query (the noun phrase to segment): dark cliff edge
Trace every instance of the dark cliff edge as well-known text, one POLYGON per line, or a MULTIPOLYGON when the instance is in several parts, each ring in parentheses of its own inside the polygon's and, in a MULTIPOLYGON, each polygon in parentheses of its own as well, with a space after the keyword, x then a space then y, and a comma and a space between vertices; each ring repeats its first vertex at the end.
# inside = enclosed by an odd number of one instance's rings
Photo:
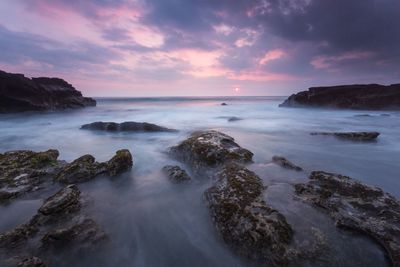
POLYGON ((303 91, 292 95, 281 104, 280 107, 320 107, 346 109, 371 110, 400 110, 400 84, 385 85, 373 84, 369 84, 365 85, 347 85, 324 87, 312 87, 307 91, 303 91))
POLYGON ((5 72, 0 70, 0 113, 6 113, 28 111, 61 110, 59 109, 77 108, 96 105, 96 101, 94 99, 87 97, 83 97, 80 91, 76 90, 72 85, 59 78, 49 78, 43 77, 30 79, 21 74, 14 74, 5 72))

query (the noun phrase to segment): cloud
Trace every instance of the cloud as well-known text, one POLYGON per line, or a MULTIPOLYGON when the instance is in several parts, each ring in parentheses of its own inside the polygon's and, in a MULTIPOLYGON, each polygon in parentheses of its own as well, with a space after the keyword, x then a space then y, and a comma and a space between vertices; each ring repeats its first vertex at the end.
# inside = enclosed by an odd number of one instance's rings
MULTIPOLYGON (((239 0, 176 0, 172 1, 158 0, 95 0, 91 1, 69 0, 19 0, 0 3, 0 63, 4 66, 20 66, 21 72, 25 70, 40 70, 55 73, 78 73, 84 77, 104 79, 128 86, 136 82, 167 80, 177 84, 184 80, 186 85, 201 79, 210 83, 216 80, 220 83, 247 82, 253 86, 255 82, 281 82, 290 91, 301 81, 316 84, 331 81, 338 83, 350 81, 369 82, 373 79, 385 82, 395 81, 400 75, 400 1, 396 0, 239 0), (23 15, 24 20, 14 19, 23 15)), ((257 85, 257 91, 263 86, 257 85)))

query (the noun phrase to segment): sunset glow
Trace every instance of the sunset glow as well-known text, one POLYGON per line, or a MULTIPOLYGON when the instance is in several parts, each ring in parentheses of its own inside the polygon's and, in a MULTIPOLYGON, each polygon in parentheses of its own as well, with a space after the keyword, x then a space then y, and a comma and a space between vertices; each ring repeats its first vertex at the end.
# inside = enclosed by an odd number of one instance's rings
POLYGON ((0 1, 0 68, 6 71, 24 73, 29 76, 57 76, 68 80, 87 95, 100 96, 181 95, 223 95, 236 94, 238 90, 229 90, 239 81, 246 85, 246 95, 286 95, 314 84, 364 83, 384 81, 388 83, 395 82, 399 74, 399 57, 394 55, 399 43, 399 28, 390 26, 398 19, 395 10, 400 10, 399 2, 391 0, 375 5, 373 0, 351 2, 342 0, 330 5, 330 1, 239 1, 231 2, 215 1, 198 3, 189 1, 125 0, 110 1, 20 0, 16 1, 0 1), (346 24, 355 13, 359 19, 358 24, 348 28, 346 24), (319 23, 321 16, 326 23, 319 23), (369 29, 367 33, 359 28, 369 29))

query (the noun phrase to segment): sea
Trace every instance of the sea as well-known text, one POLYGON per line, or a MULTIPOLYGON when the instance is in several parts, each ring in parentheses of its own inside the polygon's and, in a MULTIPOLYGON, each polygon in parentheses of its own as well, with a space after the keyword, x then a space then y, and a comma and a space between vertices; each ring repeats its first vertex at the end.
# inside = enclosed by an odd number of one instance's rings
MULTIPOLYGON (((365 111, 278 107, 286 97, 154 97, 148 98, 97 98, 97 106, 73 110, 8 114, 0 114, 0 153, 12 150, 25 150, 44 151, 52 148, 60 151, 60 160, 71 161, 85 154, 91 154, 99 161, 107 161, 120 149, 130 149, 135 162, 132 170, 114 178, 100 177, 79 186, 87 202, 82 211, 99 224, 110 238, 105 245, 93 251, 72 255, 67 251, 55 253, 51 257, 51 266, 193 266, 264 266, 236 255, 223 241, 213 224, 203 194, 214 183, 210 177, 192 173, 187 166, 171 157, 167 152, 169 147, 177 144, 196 130, 217 130, 232 136, 238 144, 254 153, 254 162, 247 167, 258 174, 266 186, 264 197, 268 204, 282 213, 293 227, 297 242, 307 244, 316 228, 324 234, 326 242, 323 255, 307 260, 294 262, 290 266, 388 266, 388 261, 382 248, 372 240, 360 234, 336 228, 332 219, 322 211, 300 201, 294 195, 294 184, 307 181, 310 172, 317 170, 337 173, 351 177, 369 185, 376 186, 400 199, 400 112, 384 111, 365 111), (126 121, 147 122, 178 130, 178 132, 109 132, 82 130, 81 125, 95 121, 122 122, 126 121), (311 136, 310 132, 329 132, 344 131, 377 131, 381 134, 375 142, 353 142, 340 140, 331 136, 311 136), (173 164, 183 166, 193 178, 192 183, 180 184, 171 183, 161 171, 162 166, 173 164), (283 156, 303 168, 303 173, 284 169, 274 164, 271 158, 275 155, 283 156), (229 121, 230 116, 240 120, 229 121)), ((36 212, 43 200, 58 190, 61 186, 55 183, 53 188, 28 195, 0 208, 0 232, 7 231, 29 220, 36 212)))

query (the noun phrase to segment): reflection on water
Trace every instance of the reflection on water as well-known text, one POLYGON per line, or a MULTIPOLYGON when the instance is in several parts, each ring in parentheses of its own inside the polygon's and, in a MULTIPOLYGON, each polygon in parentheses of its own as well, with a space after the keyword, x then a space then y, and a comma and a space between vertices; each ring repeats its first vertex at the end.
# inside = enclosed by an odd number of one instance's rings
MULTIPOLYGON (((265 193, 266 200, 283 213, 294 227, 297 239, 305 238, 311 226, 319 228, 325 232, 330 247, 325 256, 314 261, 295 264, 305 266, 383 266, 385 262, 383 252, 368 239, 336 229, 329 218, 311 207, 293 199, 293 183, 306 181, 308 173, 313 170, 322 170, 344 174, 380 187, 400 198, 400 161, 400 112, 389 112, 390 116, 380 116, 380 112, 367 112, 373 116, 354 116, 365 112, 277 108, 283 98, 266 97, 248 98, 179 98, 99 99, 97 107, 63 112, 29 113, 0 116, 0 152, 18 149, 46 150, 53 147, 59 150, 61 159, 69 161, 89 152, 100 161, 109 160, 119 148, 128 148, 134 156, 134 167, 132 171, 114 179, 99 179, 79 186, 91 203, 84 208, 105 230, 110 236, 110 241, 103 250, 80 256, 62 254, 53 257, 53 266, 168 266, 252 266, 248 262, 234 255, 222 242, 212 224, 202 197, 203 191, 211 185, 210 179, 197 175, 192 183, 183 185, 172 184, 161 174, 160 169, 167 164, 179 164, 165 154, 167 148, 185 138, 190 132, 200 129, 218 129, 234 137, 240 145, 255 153, 255 163, 248 167, 260 175, 268 187, 265 193), (177 133, 112 133, 80 130, 80 125, 96 121, 145 121, 181 130, 177 133), (379 141, 372 143, 352 143, 325 136, 309 136, 312 131, 380 131, 379 141), (305 173, 285 170, 271 163, 272 155, 282 155, 305 169, 305 173), (220 117, 240 117, 244 120, 229 121, 220 117), (220 106, 225 101, 228 106, 220 106)), ((33 215, 43 199, 51 193, 46 191, 1 208, 0 231, 10 229, 27 220, 33 215)))

